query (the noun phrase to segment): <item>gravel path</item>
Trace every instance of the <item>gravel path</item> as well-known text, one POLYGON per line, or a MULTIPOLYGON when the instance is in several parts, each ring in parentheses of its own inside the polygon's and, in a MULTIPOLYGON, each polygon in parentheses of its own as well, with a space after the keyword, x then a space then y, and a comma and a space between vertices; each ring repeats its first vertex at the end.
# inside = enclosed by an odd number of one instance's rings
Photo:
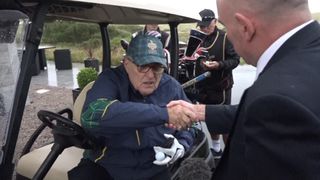
MULTIPOLYGON (((64 87, 54 87, 46 86, 34 83, 31 83, 30 87, 27 101, 20 130, 16 147, 15 158, 15 163, 19 157, 24 146, 32 134, 37 128, 41 123, 37 116, 37 112, 40 110, 48 110, 54 112, 56 112, 65 108, 71 108, 71 110, 73 106, 72 97, 72 90, 64 87), (36 92, 40 90, 49 90, 41 94, 36 92)), ((46 128, 36 141, 32 149, 36 148, 53 141, 50 128, 46 128)))

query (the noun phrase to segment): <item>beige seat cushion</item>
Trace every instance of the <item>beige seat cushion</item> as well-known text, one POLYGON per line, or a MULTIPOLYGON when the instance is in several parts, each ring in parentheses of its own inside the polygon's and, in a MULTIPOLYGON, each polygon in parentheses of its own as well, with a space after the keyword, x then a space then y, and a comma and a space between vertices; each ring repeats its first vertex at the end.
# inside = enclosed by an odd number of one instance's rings
MULTIPOLYGON (((82 157, 83 150, 75 147, 71 147, 64 150, 57 159, 46 176, 44 180, 67 180, 67 172, 77 165, 80 161, 82 157)), ((20 158, 17 167, 17 173, 21 175, 31 179, 34 175, 51 150, 52 143, 49 145, 45 146, 28 153, 20 158)), ((85 86, 85 87, 80 93, 75 102, 73 110, 74 122, 80 125, 80 119, 83 106, 84 102, 86 98, 87 91, 91 88, 94 83, 94 81, 85 86)))
POLYGON ((87 92, 87 91, 91 89, 94 83, 94 81, 91 82, 85 86, 78 96, 76 100, 75 101, 74 105, 73 112, 74 121, 78 124, 80 125, 81 123, 80 119, 83 106, 84 103, 86 98, 87 92))
MULTIPOLYGON (((44 179, 45 180, 68 180, 67 173, 70 170, 74 167, 77 166, 81 159, 83 154, 84 150, 79 148, 73 147, 71 147, 64 150, 57 159, 53 165, 44 179)), ((34 175, 51 150, 51 148, 52 144, 50 144, 35 150, 21 157, 17 165, 17 173, 31 179, 34 175)))

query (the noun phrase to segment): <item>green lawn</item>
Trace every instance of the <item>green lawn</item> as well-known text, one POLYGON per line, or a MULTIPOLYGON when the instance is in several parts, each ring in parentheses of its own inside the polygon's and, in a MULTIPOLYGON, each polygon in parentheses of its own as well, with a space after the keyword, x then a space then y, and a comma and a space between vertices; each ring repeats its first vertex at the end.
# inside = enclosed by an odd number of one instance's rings
POLYGON ((320 13, 313 13, 312 15, 314 19, 317 19, 315 20, 320 21, 320 13))
MULTIPOLYGON (((72 61, 75 62, 83 62, 87 55, 83 49, 78 47, 74 45, 62 44, 64 45, 56 45, 56 49, 69 48, 71 52, 72 61)), ((187 42, 189 37, 189 34, 190 30, 196 28, 196 23, 187 23, 185 24, 181 24, 178 26, 179 36, 179 41, 187 42)), ((119 64, 121 59, 124 52, 119 43, 119 47, 116 47, 112 48, 112 64, 115 65, 119 64)), ((46 56, 48 60, 52 60, 54 59, 53 55, 54 49, 50 49, 46 50, 46 56)), ((101 60, 102 58, 102 50, 103 49, 99 48, 95 50, 95 52, 94 56, 99 59, 101 60)), ((161 30, 163 30, 169 32, 170 30, 168 25, 160 25, 161 30)), ((312 15, 314 19, 320 21, 320 13, 315 13, 312 15)), ((245 63, 241 57, 241 61, 240 64, 244 64, 245 63)), ((143 26, 141 26, 142 30, 143 26)))

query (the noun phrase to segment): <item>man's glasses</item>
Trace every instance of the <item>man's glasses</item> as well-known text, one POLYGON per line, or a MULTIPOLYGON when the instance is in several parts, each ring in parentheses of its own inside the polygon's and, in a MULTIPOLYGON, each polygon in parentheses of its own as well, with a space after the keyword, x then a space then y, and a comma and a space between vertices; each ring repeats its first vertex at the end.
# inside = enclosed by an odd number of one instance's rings
POLYGON ((163 65, 155 63, 151 64, 143 65, 138 65, 133 62, 132 63, 136 65, 138 72, 143 73, 147 73, 151 68, 152 70, 152 72, 156 74, 160 74, 164 72, 165 67, 163 65))

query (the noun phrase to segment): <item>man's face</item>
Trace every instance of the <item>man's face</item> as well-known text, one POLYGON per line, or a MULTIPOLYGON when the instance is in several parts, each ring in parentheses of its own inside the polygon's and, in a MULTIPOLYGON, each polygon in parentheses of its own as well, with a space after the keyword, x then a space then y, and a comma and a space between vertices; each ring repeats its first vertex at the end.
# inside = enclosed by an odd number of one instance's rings
POLYGON ((143 96, 147 96, 151 94, 157 89, 161 79, 164 69, 162 65, 157 63, 154 63, 142 66, 137 66, 137 65, 133 63, 133 61, 128 58, 124 58, 124 65, 129 77, 129 79, 134 88, 143 96))
POLYGON ((146 24, 146 31, 149 31, 147 32, 152 31, 157 31, 158 27, 158 24, 146 24))
POLYGON ((216 19, 213 19, 209 25, 210 26, 201 26, 200 29, 201 31, 207 34, 212 34, 214 31, 216 27, 216 19))

